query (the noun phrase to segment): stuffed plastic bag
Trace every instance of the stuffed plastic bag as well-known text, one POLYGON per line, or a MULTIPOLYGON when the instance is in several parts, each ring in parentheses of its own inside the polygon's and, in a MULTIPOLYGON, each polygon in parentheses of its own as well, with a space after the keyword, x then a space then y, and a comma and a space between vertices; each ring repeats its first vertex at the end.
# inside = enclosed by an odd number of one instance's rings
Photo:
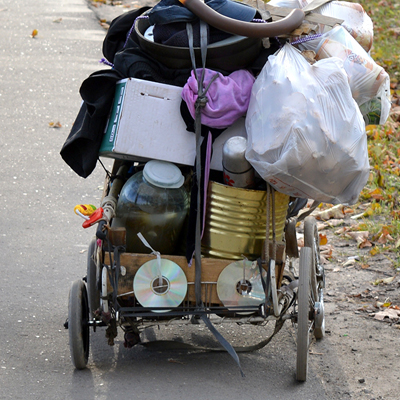
POLYGON ((381 114, 380 123, 382 124, 387 120, 390 109, 390 78, 386 71, 376 63, 351 35, 341 26, 337 26, 320 37, 312 40, 306 40, 296 45, 300 50, 313 50, 316 54, 316 59, 319 60, 331 57, 338 57, 343 60, 343 64, 349 79, 352 94, 354 98, 359 106, 375 98, 379 98, 381 102, 381 114))
MULTIPOLYGON (((371 19, 360 4, 346 1, 330 1, 315 9, 312 9, 312 13, 315 13, 343 20, 342 26, 351 34, 364 49, 367 53, 371 49, 373 41, 373 23, 371 19)), ((276 7, 299 8, 303 9, 309 6, 313 6, 313 0, 271 0, 266 4, 276 7)), ((331 29, 331 27, 320 23, 315 33, 321 34, 331 29)))
POLYGON ((336 57, 322 60, 311 66, 293 46, 287 44, 279 51, 270 57, 253 85, 248 112, 246 118, 246 127, 248 138, 246 157, 262 178, 272 184, 276 190, 295 197, 308 198, 334 204, 354 204, 367 181, 369 174, 369 164, 364 121, 359 109, 352 96, 342 61, 336 57))
MULTIPOLYGON (((373 23, 371 19, 360 4, 344 1, 332 1, 314 10, 313 12, 323 15, 344 20, 342 25, 360 45, 367 53, 371 49, 373 41, 373 23)), ((320 24, 318 33, 323 33, 332 28, 326 27, 322 24, 320 24)), ((312 1, 308 1, 309 4, 312 4, 312 1)))

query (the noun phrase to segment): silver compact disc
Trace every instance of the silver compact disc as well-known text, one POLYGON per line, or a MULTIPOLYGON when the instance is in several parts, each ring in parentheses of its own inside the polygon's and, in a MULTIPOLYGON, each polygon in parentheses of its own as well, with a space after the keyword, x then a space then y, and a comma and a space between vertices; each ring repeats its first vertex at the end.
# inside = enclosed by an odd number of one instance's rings
MULTIPOLYGON (((187 292, 187 280, 185 274, 179 265, 170 260, 164 259, 160 259, 160 266, 156 258, 147 262, 140 267, 135 276, 133 283, 133 289, 138 302, 144 307, 176 307, 181 304, 185 297, 187 292), (159 270, 161 273, 161 280, 159 276, 159 270)), ((170 311, 168 310, 151 310, 160 313, 170 311)))
MULTIPOLYGON (((217 281, 217 293, 219 298, 223 305, 229 309, 232 307, 251 306, 258 306, 264 302, 265 302, 265 295, 261 280, 261 276, 257 262, 252 262, 248 260, 240 260, 227 265, 220 274, 217 281)), ((240 312, 237 314, 245 315, 253 313, 253 311, 247 312, 240 312)), ((265 280, 266 272, 263 268, 263 277, 265 280)))

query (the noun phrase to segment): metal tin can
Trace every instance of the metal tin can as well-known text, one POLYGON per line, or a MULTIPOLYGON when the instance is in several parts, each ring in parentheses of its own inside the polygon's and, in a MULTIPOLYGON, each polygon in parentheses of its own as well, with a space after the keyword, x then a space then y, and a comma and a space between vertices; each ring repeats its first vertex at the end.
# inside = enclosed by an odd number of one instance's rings
POLYGON ((254 179, 255 173, 254 169, 245 157, 245 153, 247 145, 247 139, 240 136, 234 136, 226 141, 223 146, 222 153, 223 175, 223 180, 226 185, 241 188, 252 188, 254 184, 254 179))
MULTIPOLYGON (((231 187, 216 182, 210 181, 208 189, 207 204, 207 210, 205 218, 204 234, 202 240, 202 254, 207 257, 227 259, 243 259, 243 255, 252 260, 257 259, 261 254, 266 235, 266 215, 267 191, 231 187)), ((289 201, 289 195, 275 191, 275 226, 276 240, 280 243, 283 239, 286 218, 289 201)), ((272 241, 272 221, 270 221, 269 237, 272 241)), ((272 204, 270 204, 270 211, 272 214, 272 204)))

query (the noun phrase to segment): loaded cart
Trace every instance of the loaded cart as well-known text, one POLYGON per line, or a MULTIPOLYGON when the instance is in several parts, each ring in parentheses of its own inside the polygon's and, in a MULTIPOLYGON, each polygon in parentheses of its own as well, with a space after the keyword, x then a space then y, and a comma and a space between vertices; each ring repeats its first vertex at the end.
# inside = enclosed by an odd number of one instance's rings
MULTIPOLYGON (((302 147, 301 120, 321 97, 306 98, 304 111, 297 91, 283 104, 279 107, 280 94, 271 100, 273 90, 266 95, 268 102, 282 110, 269 115, 269 107, 258 103, 263 94, 257 93, 269 83, 257 84, 266 69, 274 87, 281 82, 273 72, 274 61, 285 68, 285 60, 277 57, 294 51, 308 66, 312 63, 288 42, 312 33, 319 23, 332 27, 344 21, 313 13, 306 16, 303 10, 269 6, 258 8, 228 0, 203 2, 192 0, 178 2, 162 0, 157 6, 128 13, 113 20, 102 49, 113 69, 92 74, 81 86, 83 104, 72 131, 61 152, 64 159, 83 178, 91 173, 99 156, 114 158, 113 170, 107 171, 103 196, 99 207, 80 205, 74 211, 85 219, 83 227, 97 230, 89 246, 86 279, 73 282, 70 292, 67 324, 72 362, 77 369, 86 368, 89 355, 90 331, 98 333, 104 327, 108 344, 113 345, 118 331, 124 332, 125 347, 132 347, 141 341, 140 334, 150 326, 168 324, 205 324, 240 366, 235 347, 215 329, 216 322, 258 325, 275 322, 273 334, 247 351, 264 347, 288 320, 297 330, 297 380, 306 381, 310 338, 322 339, 325 329, 323 294, 325 275, 319 252, 319 236, 315 219, 310 214, 323 201, 352 200, 362 184, 367 167, 346 150, 345 157, 336 148, 338 141, 322 140, 329 150, 312 150, 319 142, 315 138, 302 147), (343 165, 351 165, 345 186, 336 193, 329 179, 329 173, 340 173, 343 165), (268 173, 270 150, 274 157, 289 154, 285 169, 268 173), (296 228, 304 220, 304 247, 298 248, 296 228), (266 122, 273 124, 271 142, 256 135, 269 129, 266 122), (297 156, 280 147, 284 143, 305 154, 297 156), (279 128, 294 125, 294 131, 286 138, 279 128), (332 168, 328 165, 334 155, 337 159, 332 168), (305 210, 308 199, 316 200, 305 210)), ((344 111, 354 111, 351 124, 360 126, 365 122, 354 101, 344 111)), ((314 122, 325 134, 330 125, 314 122)), ((304 73, 298 73, 304 87, 308 87, 304 73)), ((288 71, 282 82, 294 82, 288 71)), ((338 85, 332 78, 321 86, 338 85)), ((365 138, 360 140, 361 151, 365 151, 365 138)), ((292 69, 301 68, 301 62, 292 64, 292 69)), ((341 69, 339 78, 348 85, 341 69)))
MULTIPOLYGON (((268 321, 275 321, 275 335, 287 319, 297 327, 297 380, 306 380, 308 350, 310 335, 320 340, 324 334, 324 308, 323 303, 324 271, 319 258, 319 239, 315 219, 307 215, 304 224, 304 246, 301 250, 298 264, 293 259, 298 256, 296 233, 298 203, 289 197, 270 188, 264 191, 235 188, 215 182, 210 182, 205 229, 207 233, 203 237, 203 252, 199 269, 195 259, 190 267, 185 256, 164 254, 153 251, 138 253, 126 252, 127 243, 129 228, 111 226, 104 230, 100 228, 89 246, 86 281, 76 280, 72 285, 69 300, 68 326, 72 361, 77 369, 85 368, 88 361, 90 331, 98 332, 98 327, 105 327, 108 343, 112 344, 118 328, 123 330, 128 348, 138 343, 140 333, 149 326, 168 324, 174 321, 180 324, 199 323, 202 319, 209 326, 215 321, 263 326, 268 321), (235 255, 232 250, 231 241, 236 241, 235 255), (267 214, 270 222, 266 228, 265 222, 267 214), (243 255, 247 251, 248 258, 243 255)), ((127 167, 124 162, 107 180, 107 192, 101 203, 102 215, 99 227, 107 220, 107 215, 115 215, 118 193, 125 183, 127 167)), ((269 342, 270 336, 255 347, 261 347, 269 342)))

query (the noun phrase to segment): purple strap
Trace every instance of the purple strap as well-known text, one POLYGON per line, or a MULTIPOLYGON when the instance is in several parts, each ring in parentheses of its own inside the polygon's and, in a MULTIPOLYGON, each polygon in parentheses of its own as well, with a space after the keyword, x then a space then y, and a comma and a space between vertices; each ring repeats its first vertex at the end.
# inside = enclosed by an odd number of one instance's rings
POLYGON ((321 34, 316 34, 314 35, 310 35, 299 39, 290 43, 293 45, 299 44, 315 39, 319 38, 323 35, 321 34))
POLYGON ((102 58, 99 62, 109 66, 114 67, 114 64, 113 64, 104 58, 102 58))

